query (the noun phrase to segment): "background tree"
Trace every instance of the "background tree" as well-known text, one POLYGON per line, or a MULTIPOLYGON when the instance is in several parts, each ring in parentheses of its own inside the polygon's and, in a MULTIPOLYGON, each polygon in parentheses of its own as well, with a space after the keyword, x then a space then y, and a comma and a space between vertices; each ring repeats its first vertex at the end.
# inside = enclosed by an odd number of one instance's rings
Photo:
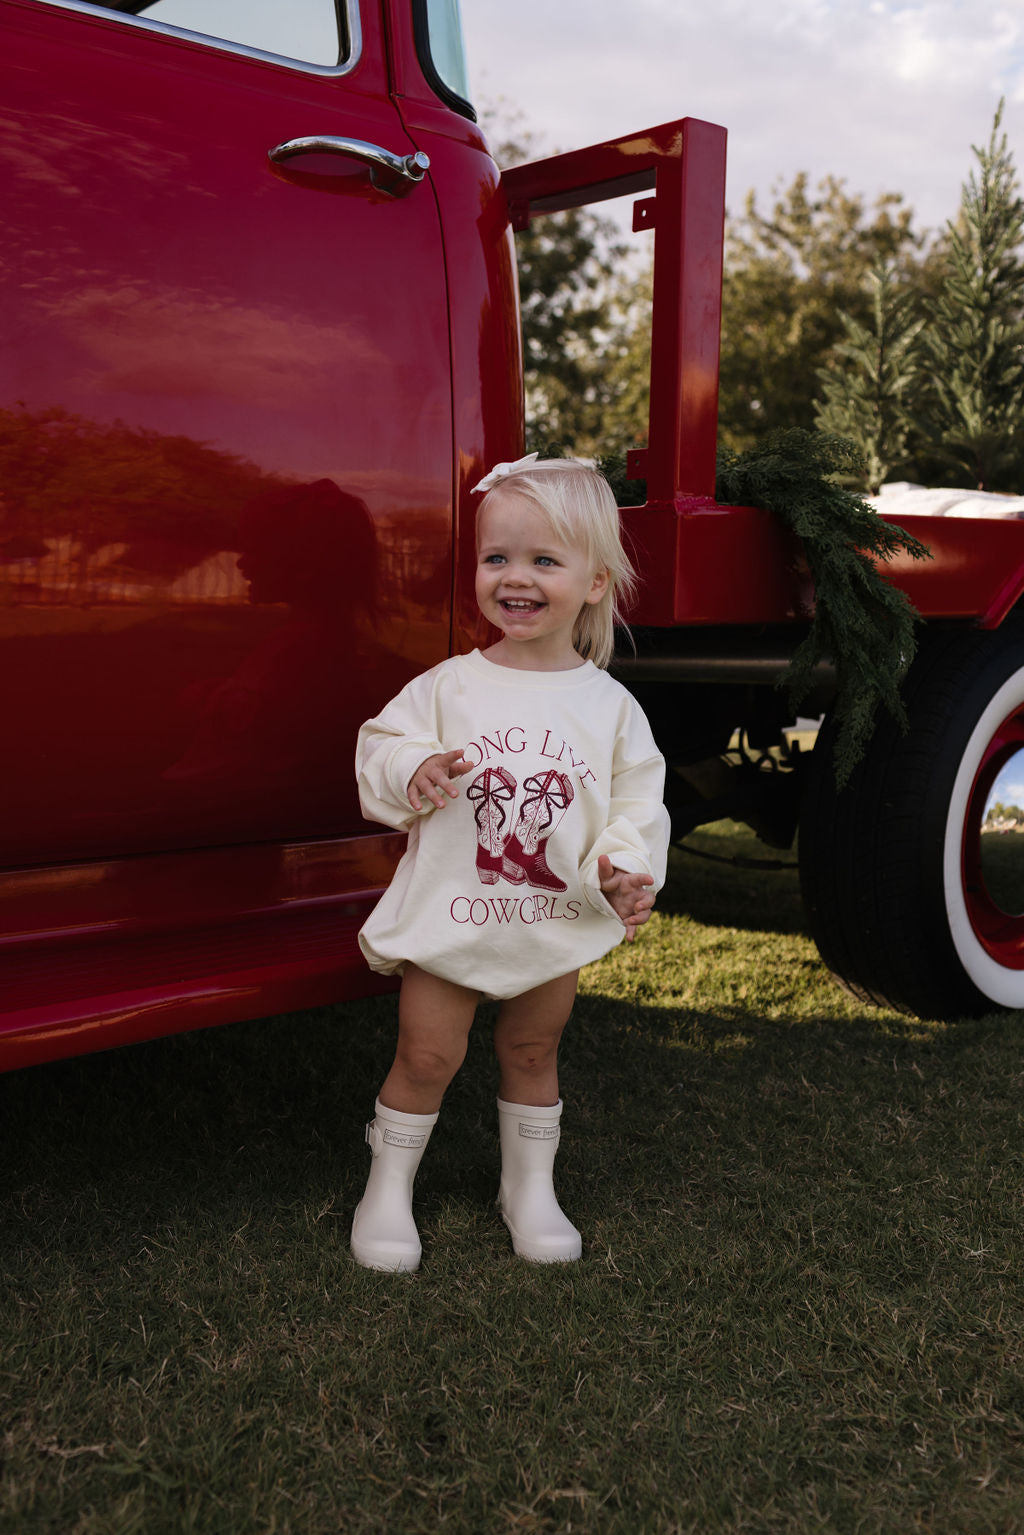
MULTIPOLYGON (((880 259, 911 265, 922 242, 912 229, 912 213, 895 193, 880 198, 870 207, 830 176, 812 194, 805 174, 777 197, 769 217, 760 214, 754 193, 748 195, 742 217, 727 221, 719 433, 725 446, 738 451, 749 448, 765 431, 793 426, 813 427, 817 371, 842 333, 841 309, 863 324, 871 316, 863 280, 880 259)), ((626 262, 627 246, 616 238, 617 227, 584 208, 536 218, 516 239, 522 312, 528 443, 532 447, 558 446, 588 456, 642 444, 647 437, 651 312, 651 267, 626 262)), ((551 153, 503 103, 484 115, 494 157, 503 168, 551 153)))
POLYGON ((765 431, 814 426, 818 373, 835 344, 843 339, 843 311, 861 325, 870 321, 870 306, 865 290, 865 277, 883 261, 902 267, 911 265, 923 242, 912 226, 913 215, 898 193, 885 194, 868 207, 863 198, 847 194, 843 181, 829 176, 812 193, 802 172, 776 200, 769 216, 761 215, 754 192, 749 192, 742 217, 727 222, 724 283, 720 397, 720 438, 733 451, 747 450, 765 431))
MULTIPOLYGON (((814 427, 818 372, 845 334, 842 312, 858 325, 871 325, 871 301, 865 289, 866 275, 886 261, 902 281, 917 280, 922 239, 912 228, 912 213, 895 193, 881 197, 869 210, 861 198, 849 196, 838 179, 826 178, 812 198, 806 175, 800 175, 776 201, 770 218, 760 215, 754 193, 749 193, 741 219, 727 219, 720 380, 719 435, 722 446, 733 451, 749 451, 768 431, 814 427)), ((646 442, 652 287, 650 267, 610 294, 611 325, 604 351, 604 450, 614 452, 646 442)))
MULTIPOLYGON (((621 284, 621 263, 627 248, 616 239, 617 226, 583 208, 533 218, 528 229, 515 235, 522 317, 528 447, 561 446, 571 452, 587 455, 600 451, 606 412, 614 391, 606 373, 607 349, 618 349, 616 301, 621 284)), ((491 152, 502 169, 551 154, 523 125, 521 117, 503 107, 484 114, 491 152)))
MULTIPOLYGON (((1001 108, 987 149, 975 149, 979 169, 964 188, 960 217, 936 240, 915 231, 912 212, 895 192, 869 202, 846 191, 844 181, 828 176, 813 189, 804 173, 776 194, 770 213, 763 215, 752 192, 740 216, 727 218, 718 435, 725 450, 747 452, 772 431, 821 426, 853 440, 865 460, 871 489, 895 473, 921 481, 1019 489, 1024 476, 1024 330, 1020 249, 1024 212, 1004 134, 1000 137, 1001 108), (911 373, 915 351, 925 362, 911 373)), ((599 457, 644 444, 647 436, 652 271, 628 261, 614 225, 583 209, 537 219, 517 240, 523 318, 529 446, 599 457)), ((547 152, 508 112, 491 134, 499 164, 511 165, 547 152)))
POLYGON ((905 281, 901 282, 892 263, 881 263, 868 276, 866 286, 872 308, 865 323, 844 311, 839 314, 845 337, 834 346, 828 367, 817 370, 823 394, 815 408, 819 429, 850 440, 860 453, 869 492, 876 494, 882 483, 907 461, 910 420, 907 408, 918 376, 921 332, 925 320, 920 316, 918 295, 905 281))
POLYGON ((1024 809, 1015 804, 1007 805, 1000 801, 995 801, 986 812, 985 824, 1005 823, 1024 824, 1024 809))
POLYGON ((922 437, 948 468, 947 479, 983 490, 1019 489, 1024 462, 1024 267, 1020 251, 1024 230, 1024 208, 1006 135, 1000 132, 1003 106, 1000 102, 987 147, 972 146, 978 163, 962 189, 959 218, 948 226, 942 287, 924 338, 928 374, 919 408, 922 437))
POLYGON ((649 260, 639 271, 622 277, 612 297, 613 328, 606 347, 604 365, 607 401, 604 411, 602 453, 624 454, 628 449, 646 445, 649 426, 651 334, 653 310, 653 263, 649 260))

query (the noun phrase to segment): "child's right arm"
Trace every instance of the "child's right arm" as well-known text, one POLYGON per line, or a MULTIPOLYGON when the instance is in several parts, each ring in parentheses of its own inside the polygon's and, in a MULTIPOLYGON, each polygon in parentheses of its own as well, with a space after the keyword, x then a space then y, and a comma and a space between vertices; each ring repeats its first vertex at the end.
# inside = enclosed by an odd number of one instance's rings
POLYGON ((428 673, 413 680, 377 717, 363 724, 358 734, 355 763, 361 809, 365 818, 405 831, 420 815, 444 802, 444 795, 454 793, 453 777, 469 770, 470 764, 461 764, 461 751, 447 752, 441 738, 432 676, 428 673))

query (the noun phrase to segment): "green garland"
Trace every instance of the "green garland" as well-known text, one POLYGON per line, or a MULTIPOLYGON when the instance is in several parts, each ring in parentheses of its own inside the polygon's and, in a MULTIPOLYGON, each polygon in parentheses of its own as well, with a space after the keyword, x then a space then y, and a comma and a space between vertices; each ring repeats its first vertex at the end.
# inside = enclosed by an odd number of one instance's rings
MULTIPOLYGON (((915 626, 921 619, 907 597, 880 573, 875 562, 886 562, 901 550, 915 559, 930 558, 928 548, 898 527, 884 521, 857 493, 837 483, 835 476, 857 474, 861 457, 852 442, 834 435, 794 428, 769 434, 754 448, 739 454, 723 449, 718 456, 716 498, 720 504, 756 506, 773 512, 801 540, 815 588, 815 609, 811 626, 780 681, 795 711, 812 690, 815 669, 821 661, 833 662, 836 669, 834 768, 837 788, 843 788, 864 751, 880 706, 905 730, 908 722, 899 686, 916 652, 915 626)), ((623 500, 628 494, 636 505, 638 482, 626 482, 615 457, 600 463, 623 500)))

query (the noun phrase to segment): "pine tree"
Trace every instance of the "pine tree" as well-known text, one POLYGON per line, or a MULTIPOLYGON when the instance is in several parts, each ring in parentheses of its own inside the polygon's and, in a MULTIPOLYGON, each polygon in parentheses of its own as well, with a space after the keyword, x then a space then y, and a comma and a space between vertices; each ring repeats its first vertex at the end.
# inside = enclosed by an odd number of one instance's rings
POLYGON ((880 263, 869 273, 866 285, 871 304, 870 318, 863 323, 844 310, 840 315, 846 338, 834 347, 832 365, 817 372, 822 384, 822 399, 816 404, 817 424, 822 431, 850 440, 860 453, 869 492, 876 493, 895 467, 905 461, 909 424, 907 404, 917 371, 923 320, 918 316, 914 294, 900 283, 892 263, 880 263))
POLYGON ((867 322, 866 274, 882 260, 906 269, 913 263, 921 242, 913 227, 913 214, 898 194, 885 194, 871 203, 847 191, 843 181, 831 175, 812 187, 806 174, 799 174, 789 186, 776 192, 770 211, 761 212, 754 194, 749 194, 742 216, 727 219, 723 301, 719 421, 722 444, 738 452, 753 448, 767 431, 813 427, 817 371, 841 336, 840 310, 867 322))
POLYGON ((1003 106, 1000 101, 987 147, 972 146, 979 165, 963 186, 959 219, 948 227, 947 273, 925 341, 928 375, 920 419, 923 437, 951 467, 979 490, 1010 488, 1024 448, 1024 268, 1020 250, 1024 229, 1024 207, 1005 133, 1000 134, 1003 106))

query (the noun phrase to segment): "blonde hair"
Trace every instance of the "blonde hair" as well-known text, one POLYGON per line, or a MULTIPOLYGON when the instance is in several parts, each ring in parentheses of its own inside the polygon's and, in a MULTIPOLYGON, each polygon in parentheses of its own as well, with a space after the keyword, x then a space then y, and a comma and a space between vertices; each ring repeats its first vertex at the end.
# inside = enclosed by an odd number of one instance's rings
POLYGON ((636 572, 622 544, 619 511, 607 481, 600 473, 575 458, 539 460, 500 479, 491 487, 478 509, 478 519, 489 499, 511 489, 541 512, 558 540, 583 552, 593 572, 607 571, 609 584, 597 603, 583 605, 574 625, 572 643, 577 653, 606 669, 614 655, 616 626, 626 629, 623 612, 633 601, 637 585, 636 572))

